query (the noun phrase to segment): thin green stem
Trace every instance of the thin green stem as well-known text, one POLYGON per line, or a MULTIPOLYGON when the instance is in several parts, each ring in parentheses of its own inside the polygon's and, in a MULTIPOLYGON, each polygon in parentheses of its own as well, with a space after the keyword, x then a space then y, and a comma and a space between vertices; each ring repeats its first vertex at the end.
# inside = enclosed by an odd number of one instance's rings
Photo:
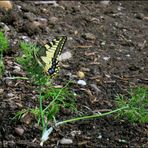
POLYGON ((43 130, 45 129, 45 125, 44 116, 44 112, 42 106, 42 98, 41 93, 39 98, 40 100, 40 112, 42 124, 43 130))
MULTIPOLYGON (((74 118, 67 120, 66 120, 59 122, 60 124, 64 124, 67 123, 81 120, 94 118, 99 117, 105 116, 110 114, 115 113, 124 109, 128 108, 130 106, 125 106, 121 108, 119 108, 117 109, 112 111, 100 114, 91 115, 89 116, 85 116, 74 118)), ((58 123, 56 124, 60 125, 58 123)))
MULTIPOLYGON (((62 121, 55 124, 55 128, 56 127, 63 124, 77 121, 81 120, 94 118, 99 117, 100 117, 112 114, 112 113, 116 113, 117 112, 125 109, 129 107, 130 106, 124 106, 124 107, 116 109, 117 110, 112 110, 112 111, 100 114, 91 115, 89 116, 85 116, 74 118, 67 120, 62 121)), ((46 128, 42 136, 40 145, 44 145, 42 144, 47 140, 49 136, 52 132, 53 131, 53 127, 50 127, 47 131, 46 128)))
POLYGON ((70 82, 70 80, 59 92, 57 95, 50 103, 43 111, 46 111, 57 99, 61 93, 64 88, 67 87, 70 82))
POLYGON ((12 80, 17 79, 24 80, 28 80, 28 78, 26 77, 7 77, 4 79, 11 79, 12 80))

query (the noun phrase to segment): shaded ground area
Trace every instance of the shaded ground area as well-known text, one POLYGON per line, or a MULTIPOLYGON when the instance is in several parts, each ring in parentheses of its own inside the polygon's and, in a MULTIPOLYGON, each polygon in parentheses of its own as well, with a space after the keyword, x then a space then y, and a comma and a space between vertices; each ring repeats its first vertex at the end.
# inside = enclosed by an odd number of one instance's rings
MULTIPOLYGON (((148 79, 148 54, 147 50, 148 46, 147 42, 148 38, 148 2, 144 1, 134 2, 112 2, 106 7, 97 2, 60 1, 57 7, 51 4, 39 4, 35 2, 19 2, 15 1, 13 10, 9 12, 1 11, 0 14, 1 26, 4 30, 11 43, 11 48, 5 55, 5 65, 6 63, 5 73, 0 83, 2 92, 0 94, 0 122, 1 126, 0 131, 0 147, 39 147, 41 133, 40 128, 36 125, 36 121, 32 119, 30 123, 26 125, 25 121, 15 121, 9 120, 14 116, 16 111, 26 107, 35 107, 38 102, 35 97, 34 86, 31 86, 30 82, 22 80, 9 80, 4 78, 10 76, 19 76, 17 64, 15 58, 20 52, 19 44, 20 40, 27 40, 42 45, 56 36, 63 35, 67 35, 68 39, 63 51, 70 51, 73 55, 71 59, 62 63, 59 79, 57 83, 62 84, 72 78, 75 83, 78 79, 76 74, 79 70, 85 73, 85 80, 87 84, 85 87, 75 84, 70 88, 78 94, 76 102, 79 111, 85 115, 94 112, 105 111, 115 108, 114 99, 117 94, 127 94, 128 89, 140 85, 147 87, 148 79), (15 129, 19 127, 25 131, 21 136, 15 129)), ((116 120, 111 117, 101 118, 101 119, 82 121, 62 126, 50 136, 49 140, 45 143, 44 147, 85 147, 89 148, 96 147, 148 147, 148 124, 131 124, 126 120, 116 120), (58 141, 64 137, 73 139, 72 145, 61 145, 58 141)), ((75 116, 73 113, 62 110, 57 120, 68 119, 75 116)), ((20 73, 22 77, 23 66, 20 73)))

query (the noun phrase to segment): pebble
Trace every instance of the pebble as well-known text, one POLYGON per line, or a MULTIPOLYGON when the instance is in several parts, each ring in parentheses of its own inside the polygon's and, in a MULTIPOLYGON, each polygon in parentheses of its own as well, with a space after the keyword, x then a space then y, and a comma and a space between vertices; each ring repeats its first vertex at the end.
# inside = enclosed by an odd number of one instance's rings
POLYGON ((86 33, 82 36, 86 39, 89 40, 95 40, 96 36, 94 34, 90 33, 86 33))
POLYGON ((136 15, 135 13, 135 17, 138 19, 142 19, 141 20, 144 18, 144 14, 142 13, 137 13, 136 15))
POLYGON ((15 140, 15 136, 11 134, 8 135, 9 140, 15 140))
POLYGON ((24 76, 24 73, 17 69, 14 69, 12 72, 12 74, 19 76, 24 76))
POLYGON ((80 79, 83 79, 85 76, 84 72, 80 71, 79 72, 78 70, 77 75, 80 79))
POLYGON ((0 22, 0 27, 3 28, 4 31, 6 32, 10 31, 10 28, 5 24, 6 23, 0 22))
POLYGON ((22 108, 24 106, 20 103, 16 103, 16 105, 20 108, 22 108))
POLYGON ((77 84, 85 86, 86 84, 87 83, 83 80, 79 80, 78 79, 77 84))
POLYGON ((98 137, 96 138, 101 139, 102 139, 102 135, 100 133, 98 137))
POLYGON ((75 131, 75 130, 71 132, 71 136, 74 137, 77 135, 81 135, 83 133, 79 130, 80 131, 75 131))
POLYGON ((107 61, 111 58, 109 57, 103 57, 104 60, 107 61))
POLYGON ((5 62, 9 65, 13 65, 13 62, 8 60, 5 62))
POLYGON ((35 28, 39 28, 37 27, 43 28, 47 26, 47 19, 41 18, 39 19, 41 20, 33 21, 32 24, 34 27, 35 28))
POLYGON ((52 17, 48 19, 50 20, 49 21, 54 24, 57 23, 58 19, 57 17, 52 17))
POLYGON ((14 70, 15 69, 19 71, 21 70, 20 66, 14 66, 14 70))
POLYGON ((13 93, 9 93, 6 95, 8 98, 11 98, 15 95, 13 93))
POLYGON ((12 80, 6 79, 5 83, 6 83, 7 86, 12 86, 12 80))
POLYGON ((41 17, 36 17, 36 20, 42 22, 43 23, 47 23, 49 21, 45 18, 41 17))
POLYGON ((13 141, 9 141, 8 143, 8 147, 10 148, 14 148, 16 145, 17 144, 13 141))
POLYGON ((27 42, 31 41, 29 40, 31 39, 27 36, 23 36, 25 35, 21 36, 20 35, 20 39, 22 39, 27 42))
POLYGON ((90 86, 94 89, 97 94, 100 93, 101 93, 101 91, 97 86, 96 84, 90 84, 90 86))
POLYGON ((106 41, 102 41, 100 44, 102 45, 100 46, 105 46, 106 45, 106 41))
POLYGON ((4 8, 6 11, 12 9, 13 6, 11 2, 9 1, 0 1, 0 8, 4 8))
POLYGON ((36 16, 32 13, 31 12, 27 12, 25 13, 24 14, 24 18, 26 18, 31 21, 34 21, 36 16))
POLYGON ((24 129, 20 127, 16 127, 18 128, 15 128, 15 132, 19 135, 22 136, 24 133, 24 129))
POLYGON ((4 90, 5 89, 0 88, 0 95, 3 94, 4 90))
POLYGON ((11 31, 10 30, 10 29, 6 24, 3 29, 5 30, 5 32, 11 31))
POLYGON ((31 115, 32 114, 28 113, 21 118, 21 122, 22 122, 29 125, 31 121, 32 120, 31 115))
POLYGON ((58 7, 60 5, 55 1, 37 1, 33 3, 38 4, 47 4, 45 5, 50 4, 51 4, 55 7, 58 7))
POLYGON ((148 21, 148 17, 145 17, 142 19, 148 21))
POLYGON ((63 53, 59 56, 58 60, 60 61, 64 61, 70 59, 72 56, 71 52, 68 51, 63 53))
POLYGON ((130 57, 130 54, 127 54, 126 57, 130 57))
POLYGON ((33 20, 32 25, 36 28, 42 25, 39 21, 34 21, 33 20))
POLYGON ((61 145, 62 144, 72 144, 73 143, 72 139, 64 138, 63 138, 59 141, 61 145))
POLYGON ((34 34, 39 33, 41 31, 40 28, 46 28, 42 26, 44 25, 42 23, 37 21, 32 21, 34 22, 25 22, 24 27, 23 25, 23 30, 30 36, 34 34))
POLYGON ((110 3, 110 1, 108 0, 102 0, 104 1, 100 1, 100 4, 104 7, 108 6, 110 3))

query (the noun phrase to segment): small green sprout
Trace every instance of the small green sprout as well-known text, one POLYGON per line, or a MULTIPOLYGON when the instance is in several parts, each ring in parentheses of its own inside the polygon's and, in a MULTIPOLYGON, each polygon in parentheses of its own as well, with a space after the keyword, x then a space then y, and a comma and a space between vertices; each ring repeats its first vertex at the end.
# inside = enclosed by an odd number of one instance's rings
POLYGON ((7 39, 4 35, 4 33, 0 31, 0 76, 1 78, 4 71, 5 65, 4 67, 3 58, 3 53, 7 50, 9 45, 8 44, 8 40, 7 39))
POLYGON ((129 107, 122 111, 120 111, 118 112, 116 117, 125 118, 127 118, 130 122, 135 123, 133 122, 147 123, 148 121, 148 89, 145 87, 139 87, 135 89, 134 89, 129 92, 130 98, 126 98, 126 97, 122 95, 118 95, 116 99, 116 104, 118 108, 119 106, 119 108, 124 106, 128 106, 129 107))
POLYGON ((49 121, 55 121, 59 112, 61 108, 69 109, 72 111, 76 111, 76 107, 74 94, 68 89, 68 87, 69 81, 64 87, 60 88, 55 88, 52 83, 51 78, 44 73, 42 68, 37 62, 34 57, 33 51, 34 52, 35 51, 42 50, 35 45, 30 43, 22 42, 21 42, 20 46, 23 52, 22 55, 17 58, 18 63, 22 66, 27 73, 28 75, 28 80, 31 80, 32 84, 37 86, 36 91, 38 95, 37 99, 39 100, 39 107, 32 108, 28 108, 24 109, 21 111, 17 112, 14 118, 13 119, 19 118, 23 117, 26 113, 30 113, 35 116, 38 121, 38 122, 42 127, 42 131, 45 131, 48 125, 49 121))
POLYGON ((0 31, 0 53, 4 54, 2 53, 7 50, 9 46, 7 38, 5 37, 3 32, 0 31))
POLYGON ((0 76, 1 78, 4 71, 5 66, 4 65, 2 56, 1 54, 0 63, 0 76))

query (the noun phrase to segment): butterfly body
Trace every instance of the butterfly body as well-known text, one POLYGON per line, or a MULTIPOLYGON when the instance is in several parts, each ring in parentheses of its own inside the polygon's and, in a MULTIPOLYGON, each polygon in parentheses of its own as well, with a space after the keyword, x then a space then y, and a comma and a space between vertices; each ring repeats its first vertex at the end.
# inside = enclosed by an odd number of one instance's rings
POLYGON ((43 67, 45 73, 49 75, 54 75, 58 68, 58 62, 59 64, 58 58, 61 53, 65 43, 67 39, 67 37, 65 36, 61 36, 63 37, 58 37, 54 39, 49 43, 44 45, 44 48, 42 48, 42 51, 39 51, 44 53, 41 53, 42 57, 41 55, 40 57, 40 53, 34 54, 35 56, 35 58, 39 64, 43 67))
POLYGON ((56 59, 52 59, 52 64, 50 68, 48 70, 48 74, 52 75, 53 74, 56 72, 56 68, 59 62, 58 63, 56 59))

